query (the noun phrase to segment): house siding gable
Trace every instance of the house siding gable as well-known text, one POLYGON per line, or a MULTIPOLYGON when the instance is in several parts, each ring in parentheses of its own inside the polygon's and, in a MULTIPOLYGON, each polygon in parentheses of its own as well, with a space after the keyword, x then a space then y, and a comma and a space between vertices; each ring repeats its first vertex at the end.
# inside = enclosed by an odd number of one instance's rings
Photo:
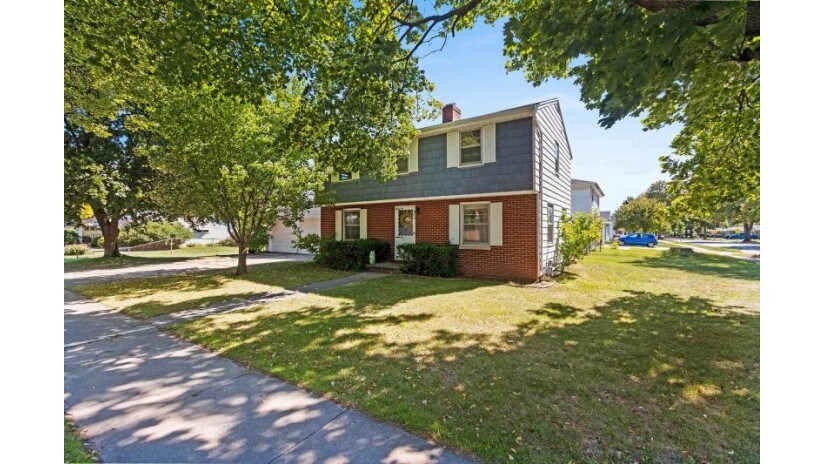
POLYGON ((537 212, 539 216, 537 235, 538 246, 540 250, 540 266, 543 272, 547 272, 554 256, 556 239, 560 231, 558 225, 563 211, 572 212, 571 185, 571 176, 572 154, 558 101, 552 101, 542 105, 536 110, 535 121, 534 153, 535 159, 534 181, 539 194, 537 212), (559 143, 559 171, 556 175, 555 142, 559 143), (548 224, 552 219, 554 237, 547 237, 548 224), (548 216, 548 204, 553 204, 554 218, 548 216))
POLYGON ((532 160, 532 147, 533 143, 532 118, 524 118, 496 124, 495 137, 496 150, 495 161, 480 166, 447 168, 447 134, 418 138, 418 172, 413 172, 383 183, 370 179, 365 175, 358 180, 329 184, 336 203, 355 203, 365 201, 398 200, 410 198, 435 197, 533 190, 532 160))

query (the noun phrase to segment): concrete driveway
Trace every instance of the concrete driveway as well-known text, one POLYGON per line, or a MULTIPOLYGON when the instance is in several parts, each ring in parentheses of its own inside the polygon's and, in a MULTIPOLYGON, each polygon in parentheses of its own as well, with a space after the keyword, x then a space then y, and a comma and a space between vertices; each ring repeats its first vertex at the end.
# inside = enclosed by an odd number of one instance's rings
MULTIPOLYGON (((148 264, 116 269, 98 269, 69 272, 64 273, 64 286, 115 280, 189 273, 210 270, 231 268, 237 266, 237 256, 216 256, 173 262, 162 262, 155 264, 148 264)), ((247 264, 251 266, 259 264, 292 261, 296 262, 312 260, 312 255, 303 254, 270 253, 250 254, 247 259, 247 264)))

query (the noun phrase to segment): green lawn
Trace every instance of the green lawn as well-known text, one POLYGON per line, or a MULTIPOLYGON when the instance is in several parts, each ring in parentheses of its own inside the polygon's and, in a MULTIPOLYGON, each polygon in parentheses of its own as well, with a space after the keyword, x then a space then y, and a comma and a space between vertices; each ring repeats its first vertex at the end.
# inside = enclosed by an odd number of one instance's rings
POLYGON ((80 271, 94 269, 114 269, 149 264, 180 261, 202 257, 236 255, 238 251, 236 247, 216 246, 197 246, 193 247, 186 247, 175 250, 161 251, 146 251, 124 252, 121 257, 103 259, 101 250, 94 249, 84 256, 64 256, 64 271, 80 271))
POLYGON ((64 463, 82 463, 99 462, 91 451, 87 449, 77 430, 68 418, 64 418, 64 463))
POLYGON ((179 311, 204 307, 219 303, 240 300, 286 289, 291 289, 311 283, 335 279, 353 274, 351 272, 331 270, 309 262, 281 262, 250 266, 247 274, 241 277, 233 276, 234 268, 195 274, 124 280, 74 286, 72 290, 93 298, 132 317, 147 318, 179 311))
POLYGON ((486 281, 433 279, 396 276, 363 282, 301 298, 283 300, 243 311, 191 321, 172 327, 173 332, 263 372, 272 374, 489 462, 758 462, 759 456, 759 264, 711 255, 682 256, 655 250, 606 250, 589 255, 550 288, 539 289, 486 281))

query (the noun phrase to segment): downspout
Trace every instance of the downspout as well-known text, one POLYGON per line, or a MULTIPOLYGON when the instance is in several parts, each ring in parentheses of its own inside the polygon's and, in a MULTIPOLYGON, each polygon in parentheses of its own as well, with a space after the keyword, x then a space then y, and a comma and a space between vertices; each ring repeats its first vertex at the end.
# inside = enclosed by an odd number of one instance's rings
MULTIPOLYGON (((536 123, 538 114, 534 114, 533 122, 534 126, 538 128, 537 137, 537 143, 533 143, 534 149, 534 153, 536 150, 536 145, 538 145, 538 175, 539 180, 537 202, 536 201, 537 213, 537 232, 536 236, 537 244, 537 253, 539 276, 539 280, 544 274, 544 253, 542 236, 543 198, 543 188, 544 184, 543 173, 543 134, 540 126, 536 123)), ((536 159, 535 152, 534 154, 534 162, 536 159)))

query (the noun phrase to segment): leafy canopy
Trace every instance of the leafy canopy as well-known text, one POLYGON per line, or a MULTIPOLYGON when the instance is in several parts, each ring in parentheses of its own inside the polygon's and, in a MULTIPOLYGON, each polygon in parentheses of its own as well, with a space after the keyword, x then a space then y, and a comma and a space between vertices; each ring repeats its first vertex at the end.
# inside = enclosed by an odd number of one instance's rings
POLYGON ((316 164, 314 129, 299 116, 302 111, 302 86, 293 85, 256 104, 209 89, 175 89, 164 94, 165 105, 159 107, 153 117, 157 131, 167 143, 149 153, 153 164, 163 176, 158 190, 163 209, 187 218, 218 221, 226 224, 230 235, 244 255, 252 238, 281 220, 290 225, 294 225, 314 202, 309 192, 321 192, 328 173, 316 164))
POLYGON ((667 230, 667 212, 665 204, 654 199, 643 196, 640 196, 620 206, 615 213, 616 221, 616 228, 623 229, 629 233, 636 232, 659 232, 667 230))

